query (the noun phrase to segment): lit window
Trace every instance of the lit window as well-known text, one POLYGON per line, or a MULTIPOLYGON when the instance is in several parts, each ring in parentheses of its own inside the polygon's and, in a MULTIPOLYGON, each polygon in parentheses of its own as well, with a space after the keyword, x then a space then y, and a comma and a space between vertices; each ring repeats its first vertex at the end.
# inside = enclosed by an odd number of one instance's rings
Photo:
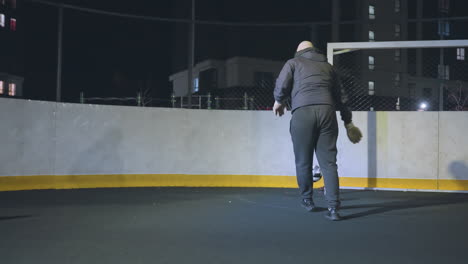
POLYGON ((395 37, 399 38, 400 36, 401 28, 400 24, 395 24, 395 37))
POLYGON ((457 48, 457 60, 465 60, 465 48, 457 48))
POLYGON ((450 34, 450 26, 449 21, 445 21, 439 20, 438 27, 438 32, 439 36, 449 36, 450 34))
POLYGON ((375 85, 374 81, 369 81, 368 83, 368 87, 369 95, 374 95, 375 91, 375 85))
POLYGON ((9 91, 8 95, 11 96, 15 96, 16 94, 16 84, 14 83, 10 83, 9 86, 9 91))
POLYGON ((394 6, 395 12, 398 12, 396 13, 400 12, 400 0, 394 0, 395 2, 395 8, 394 6))
POLYGON ((11 18, 10 21, 10 30, 12 31, 16 31, 16 20, 15 18, 11 18))
POLYGON ((396 51, 395 49, 395 53, 394 60, 396 61, 400 61, 401 59, 401 53, 399 49, 397 49, 396 51))
POLYGON ((4 14, 0 14, 0 27, 5 27, 5 15, 4 14))
POLYGON ((3 95, 4 91, 4 82, 2 81, 0 81, 0 95, 3 95))
POLYGON ((199 90, 199 79, 198 77, 194 79, 193 82, 193 87, 194 85, 193 89, 194 93, 198 92, 199 90))
POLYGON ((369 41, 375 41, 375 35, 374 31, 369 31, 369 41))
POLYGON ((373 5, 369 5, 369 19, 375 19, 375 7, 373 5))
POLYGON ((369 56, 368 58, 369 68, 370 70, 374 70, 375 68, 375 57, 373 56, 369 56))

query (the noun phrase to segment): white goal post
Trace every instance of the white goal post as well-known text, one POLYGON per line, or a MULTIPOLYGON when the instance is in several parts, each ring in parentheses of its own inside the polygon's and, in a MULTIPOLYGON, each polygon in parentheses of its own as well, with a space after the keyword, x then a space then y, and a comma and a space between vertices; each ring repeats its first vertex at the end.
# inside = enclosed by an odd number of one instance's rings
POLYGON ((364 49, 368 50, 371 49, 396 49, 419 48, 453 48, 468 47, 468 40, 426 40, 422 41, 385 41, 363 42, 333 42, 327 44, 327 58, 329 63, 333 65, 333 59, 334 55, 336 55, 354 51, 364 49))

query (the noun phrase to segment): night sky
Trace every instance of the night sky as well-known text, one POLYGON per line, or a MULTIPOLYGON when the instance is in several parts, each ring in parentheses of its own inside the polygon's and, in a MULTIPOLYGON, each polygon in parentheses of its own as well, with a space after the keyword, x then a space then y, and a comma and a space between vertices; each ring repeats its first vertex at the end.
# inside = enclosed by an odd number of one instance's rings
MULTIPOLYGON (((188 24, 149 21, 93 14, 69 9, 65 9, 64 15, 62 100, 69 102, 78 102, 80 92, 84 92, 86 97, 114 97, 135 96, 139 90, 150 90, 152 97, 169 98, 171 91, 171 84, 168 79, 169 75, 187 68, 188 40, 188 24)), ((208 25, 197 25, 195 58, 197 62, 207 59, 224 59, 234 56, 247 56, 284 61, 292 56, 299 41, 310 38, 310 27, 251 27, 208 25)), ((18 27, 24 33, 24 46, 19 47, 24 55, 24 97, 43 100, 55 100, 57 49, 57 19, 58 11, 56 7, 25 1, 21 7, 22 19, 18 27)), ((228 1, 210 0, 196 0, 196 20, 244 22, 296 22, 331 21, 331 0, 291 0, 287 1, 245 0, 228 1)), ((50 2, 62 3, 101 10, 141 15, 188 19, 190 15, 191 0, 160 0, 156 1, 131 0, 50 0, 50 2)), ((318 32, 319 38, 316 44, 322 51, 330 39, 330 26, 321 26, 318 32)), ((356 19, 353 1, 342 1, 342 20, 356 19)), ((425 1, 425 16, 436 17, 430 10, 437 10, 437 1, 425 1)), ((453 15, 467 15, 466 9, 458 5, 464 1, 452 1, 453 15)), ((415 17, 414 1, 410 0, 409 17, 415 17)), ((350 33, 348 39, 344 33, 342 41, 355 41, 350 33)))
MULTIPOLYGON (((183 23, 158 22, 99 15, 69 9, 65 9, 63 30, 63 64, 62 101, 77 102, 81 91, 88 97, 113 97, 134 96, 138 90, 151 90, 152 97, 169 98, 171 90, 171 84, 168 80, 169 75, 187 68, 187 55, 188 25, 183 23)), ((293 54, 298 41, 309 37, 308 28, 246 27, 199 25, 196 28, 196 62, 209 58, 222 59, 234 56, 253 56, 281 60, 285 60, 293 54)), ((25 44, 24 75, 24 97, 45 100, 55 100, 57 48, 57 8, 37 3, 25 2, 21 8, 23 19, 25 44)), ((296 22, 329 20, 330 1, 291 1, 287 3, 275 1, 231 1, 197 0, 197 19, 240 22, 296 22)), ((108 11, 172 18, 190 18, 191 0, 157 1, 88 0, 76 1, 58 0, 53 2, 62 3, 108 11)))

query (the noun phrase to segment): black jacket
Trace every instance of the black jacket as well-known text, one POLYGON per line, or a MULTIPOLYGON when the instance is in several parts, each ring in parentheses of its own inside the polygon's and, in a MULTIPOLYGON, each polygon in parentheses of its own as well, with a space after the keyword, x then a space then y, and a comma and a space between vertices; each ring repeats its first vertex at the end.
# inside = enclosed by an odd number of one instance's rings
POLYGON ((342 88, 337 75, 332 65, 328 63, 324 55, 319 53, 313 48, 307 48, 296 53, 294 58, 287 61, 280 73, 276 81, 276 85, 274 91, 274 99, 282 104, 286 99, 291 98, 292 111, 300 107, 311 105, 333 105, 341 114, 342 119, 347 125, 352 119, 352 114, 346 105, 346 97, 344 89, 342 88))

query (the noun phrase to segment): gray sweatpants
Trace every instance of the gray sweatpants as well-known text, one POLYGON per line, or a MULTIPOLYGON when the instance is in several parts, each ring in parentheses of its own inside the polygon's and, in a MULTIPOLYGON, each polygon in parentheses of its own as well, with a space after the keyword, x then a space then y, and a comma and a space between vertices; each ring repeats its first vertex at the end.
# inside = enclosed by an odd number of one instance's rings
POLYGON ((290 131, 294 150, 297 180, 302 198, 307 199, 312 198, 313 188, 312 171, 314 150, 315 150, 319 164, 324 180, 326 190, 325 195, 328 202, 328 206, 336 208, 340 206, 339 193, 339 183, 336 160, 337 154, 336 144, 338 135, 338 126, 336 117, 335 108, 331 105, 312 105, 299 108, 294 111, 292 117, 290 124, 290 131))

